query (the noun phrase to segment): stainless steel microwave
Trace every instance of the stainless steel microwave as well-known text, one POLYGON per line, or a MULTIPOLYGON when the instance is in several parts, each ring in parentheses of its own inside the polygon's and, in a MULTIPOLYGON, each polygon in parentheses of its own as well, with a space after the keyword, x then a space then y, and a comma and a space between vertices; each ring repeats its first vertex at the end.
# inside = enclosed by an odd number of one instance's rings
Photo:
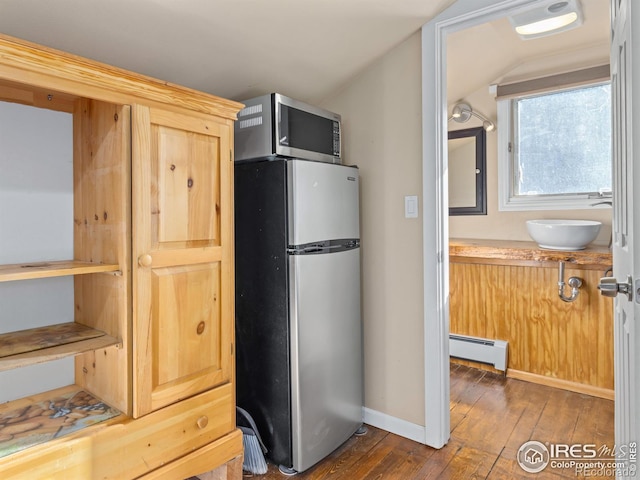
POLYGON ((338 114, 298 101, 277 93, 272 93, 243 101, 245 107, 238 114, 238 119, 235 123, 235 160, 239 161, 280 157, 287 157, 341 164, 341 118, 338 114))

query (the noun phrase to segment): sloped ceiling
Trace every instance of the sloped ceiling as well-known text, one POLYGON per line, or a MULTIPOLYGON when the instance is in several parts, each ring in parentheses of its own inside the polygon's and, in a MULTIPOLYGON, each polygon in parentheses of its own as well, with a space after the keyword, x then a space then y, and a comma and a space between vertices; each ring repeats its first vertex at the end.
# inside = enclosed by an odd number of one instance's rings
POLYGON ((0 32, 168 81, 236 100, 240 100, 271 91, 276 91, 316 104, 336 90, 370 63, 418 30, 425 23, 455 1, 453 0, 98 0, 3 0, 0 4, 0 32))
POLYGON ((609 2, 602 0, 580 0, 582 5, 584 21, 582 26, 568 31, 536 39, 524 40, 520 39, 513 29, 508 19, 504 18, 451 34, 447 38, 447 48, 448 104, 450 105, 470 94, 495 82, 505 82, 519 80, 532 74, 539 75, 591 65, 599 60, 608 63, 609 47, 609 2))

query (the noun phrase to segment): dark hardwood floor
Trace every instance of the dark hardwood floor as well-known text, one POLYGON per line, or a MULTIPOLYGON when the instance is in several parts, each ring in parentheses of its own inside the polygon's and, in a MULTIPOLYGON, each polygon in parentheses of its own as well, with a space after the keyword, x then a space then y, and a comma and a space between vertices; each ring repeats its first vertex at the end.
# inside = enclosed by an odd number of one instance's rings
MULTIPOLYGON (((611 401, 521 381, 460 365, 451 364, 451 439, 444 448, 437 450, 370 426, 365 436, 351 438, 326 459, 310 469, 293 477, 297 480, 315 480, 324 479, 347 480, 497 479, 513 479, 528 478, 542 480, 548 479, 577 478, 574 469, 547 468, 539 473, 527 473, 517 464, 516 455, 521 445, 530 440, 559 444, 591 444, 613 447, 614 406, 611 401)), ((268 474, 254 477, 267 480, 287 478, 271 463, 268 474)), ((614 476, 599 476, 598 478, 614 478, 614 476)), ((245 473, 245 479, 253 476, 245 473)))

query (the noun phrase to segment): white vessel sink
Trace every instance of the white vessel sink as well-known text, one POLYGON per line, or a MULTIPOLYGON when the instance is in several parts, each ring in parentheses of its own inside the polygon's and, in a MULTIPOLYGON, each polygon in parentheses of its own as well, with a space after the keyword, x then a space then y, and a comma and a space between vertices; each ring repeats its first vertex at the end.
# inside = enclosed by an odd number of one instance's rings
POLYGON ((540 248, 568 251, 582 250, 591 242, 595 239, 601 227, 601 222, 586 220, 562 220, 544 219, 542 220, 528 220, 526 224, 528 232, 532 239, 537 242, 540 248))

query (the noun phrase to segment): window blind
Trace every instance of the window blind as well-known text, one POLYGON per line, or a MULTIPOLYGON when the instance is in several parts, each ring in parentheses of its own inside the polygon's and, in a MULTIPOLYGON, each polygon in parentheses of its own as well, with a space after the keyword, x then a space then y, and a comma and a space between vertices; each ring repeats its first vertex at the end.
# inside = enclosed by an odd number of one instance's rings
POLYGON ((569 88, 599 82, 604 82, 610 80, 610 66, 606 64, 560 74, 551 75, 523 81, 510 83, 496 86, 496 99, 505 99, 557 90, 564 88, 569 88))

